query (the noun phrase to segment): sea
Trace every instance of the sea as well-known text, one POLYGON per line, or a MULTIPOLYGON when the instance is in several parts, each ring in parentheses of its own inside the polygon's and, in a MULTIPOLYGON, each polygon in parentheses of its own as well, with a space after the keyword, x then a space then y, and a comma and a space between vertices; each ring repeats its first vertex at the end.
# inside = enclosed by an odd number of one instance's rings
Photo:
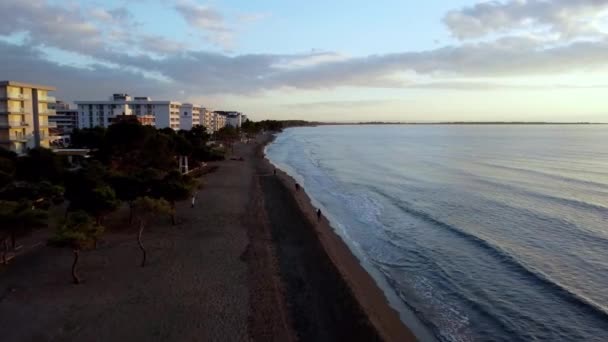
POLYGON ((285 129, 265 151, 271 162, 297 180, 328 219, 333 227, 384 291, 407 325, 423 327, 414 330, 421 340, 455 341, 608 341, 608 125, 338 125, 285 129))

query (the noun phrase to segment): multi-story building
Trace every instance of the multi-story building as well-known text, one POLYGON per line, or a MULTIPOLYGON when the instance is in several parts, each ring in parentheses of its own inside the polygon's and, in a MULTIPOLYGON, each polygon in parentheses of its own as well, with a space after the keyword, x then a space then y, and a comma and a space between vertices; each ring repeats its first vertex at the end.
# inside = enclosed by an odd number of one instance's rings
POLYGON ((202 125, 207 128, 208 133, 212 133, 216 130, 214 126, 214 112, 206 108, 202 108, 201 111, 201 125, 202 125))
POLYGON ((196 105, 188 103, 181 105, 180 112, 180 129, 185 130, 189 130, 193 127, 201 124, 201 112, 205 110, 200 105, 196 105))
POLYGON ((98 126, 107 127, 119 116, 124 115, 135 115, 141 123, 149 125, 153 123, 156 128, 171 128, 177 131, 180 127, 180 111, 181 103, 173 101, 154 101, 147 97, 132 97, 127 94, 115 94, 107 101, 76 101, 80 115, 79 122, 79 128, 89 128, 98 126))
POLYGON ((226 121, 226 115, 225 115, 220 112, 213 112, 213 131, 216 131, 226 126, 227 122, 226 121))
POLYGON ((0 81, 0 146, 14 151, 21 154, 26 152, 28 148, 39 147, 49 147, 49 128, 54 124, 49 122, 49 117, 54 115, 54 111, 49 108, 49 103, 55 103, 55 98, 48 95, 48 91, 55 91, 54 87, 11 81, 0 81))
POLYGON ((223 114, 226 118, 226 124, 235 128, 240 128, 242 124, 242 115, 240 112, 230 111, 220 111, 215 113, 218 113, 223 114))
POLYGON ((57 127, 51 127, 50 130, 51 135, 59 136, 69 134, 76 128, 78 128, 78 123, 79 113, 77 109, 71 108, 69 104, 62 101, 57 101, 54 103, 50 103, 48 108, 55 110, 55 115, 49 117, 49 122, 54 123, 57 127))

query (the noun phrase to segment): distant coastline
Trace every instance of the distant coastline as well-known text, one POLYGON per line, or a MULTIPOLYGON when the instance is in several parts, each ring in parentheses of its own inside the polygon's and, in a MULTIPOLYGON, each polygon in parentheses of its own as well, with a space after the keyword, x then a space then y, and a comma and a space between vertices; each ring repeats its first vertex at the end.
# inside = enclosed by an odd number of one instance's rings
POLYGON ((310 124, 319 126, 322 125, 606 125, 608 123, 598 122, 536 122, 514 121, 510 122, 502 121, 491 122, 477 121, 457 121, 435 122, 393 122, 373 121, 371 122, 310 122, 310 124))

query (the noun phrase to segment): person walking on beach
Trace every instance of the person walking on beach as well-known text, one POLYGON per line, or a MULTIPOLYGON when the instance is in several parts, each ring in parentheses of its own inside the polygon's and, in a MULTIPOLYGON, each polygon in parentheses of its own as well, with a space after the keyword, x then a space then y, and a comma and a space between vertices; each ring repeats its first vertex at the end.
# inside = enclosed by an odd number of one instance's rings
POLYGON ((195 192, 192 197, 191 202, 191 208, 194 208, 197 195, 197 192, 195 192))
POLYGON ((275 177, 277 173, 276 168, 275 167, 274 172, 275 177))
POLYGON ((317 209, 317 218, 319 222, 321 220, 321 216, 322 214, 320 209, 317 209))
POLYGON ((295 183, 295 190, 298 191, 299 191, 300 186, 299 183, 295 183))

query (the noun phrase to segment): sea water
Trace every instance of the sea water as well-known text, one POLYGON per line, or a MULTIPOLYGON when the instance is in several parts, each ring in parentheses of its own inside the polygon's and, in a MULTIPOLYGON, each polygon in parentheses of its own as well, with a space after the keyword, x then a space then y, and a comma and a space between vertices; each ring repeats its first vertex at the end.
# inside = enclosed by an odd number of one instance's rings
POLYGON ((354 125, 292 128, 281 133, 266 151, 271 161, 297 179, 329 219, 336 230, 388 293, 410 310, 440 341, 608 341, 608 125, 402 125, 370 126, 354 125))

